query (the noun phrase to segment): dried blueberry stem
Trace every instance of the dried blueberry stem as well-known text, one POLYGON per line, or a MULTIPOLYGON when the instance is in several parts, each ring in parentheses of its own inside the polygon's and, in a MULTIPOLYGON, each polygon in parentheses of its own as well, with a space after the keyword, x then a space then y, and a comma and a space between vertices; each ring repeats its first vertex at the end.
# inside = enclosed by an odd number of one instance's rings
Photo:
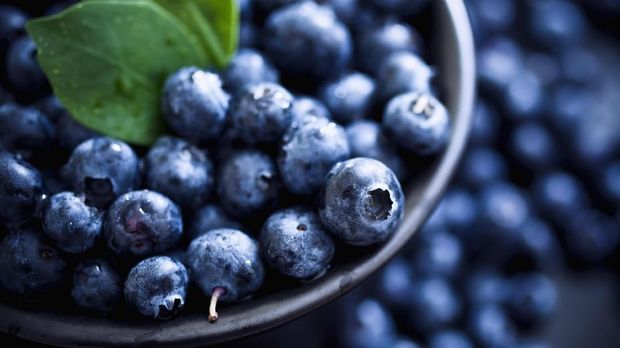
POLYGON ((220 296, 224 295, 226 293, 226 289, 225 289, 221 287, 216 287, 213 291, 213 293, 210 302, 209 310, 209 314, 208 318, 209 322, 213 322, 217 321, 219 317, 217 312, 216 310, 217 302, 220 296))

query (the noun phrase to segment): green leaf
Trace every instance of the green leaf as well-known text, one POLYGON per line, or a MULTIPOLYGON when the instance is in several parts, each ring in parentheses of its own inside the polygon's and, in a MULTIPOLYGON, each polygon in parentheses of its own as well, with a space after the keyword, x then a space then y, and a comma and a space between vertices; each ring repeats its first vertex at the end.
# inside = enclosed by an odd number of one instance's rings
POLYGON ((228 62, 235 52, 237 47, 239 26, 239 12, 236 0, 153 0, 166 9, 175 16, 191 30, 199 39, 210 59, 218 68, 223 68, 228 62))
POLYGON ((235 0, 184 0, 178 1, 154 0, 92 0, 77 4, 57 15, 33 20, 26 25, 27 31, 37 45, 39 62, 50 81, 55 94, 78 122, 101 133, 142 145, 149 145, 165 132, 165 124, 159 113, 161 87, 168 76, 179 68, 185 66, 225 65, 235 49, 238 26, 235 0), (199 5, 202 20, 189 21, 189 9, 199 5), (197 28, 205 26, 211 29, 213 35, 206 38, 197 28))

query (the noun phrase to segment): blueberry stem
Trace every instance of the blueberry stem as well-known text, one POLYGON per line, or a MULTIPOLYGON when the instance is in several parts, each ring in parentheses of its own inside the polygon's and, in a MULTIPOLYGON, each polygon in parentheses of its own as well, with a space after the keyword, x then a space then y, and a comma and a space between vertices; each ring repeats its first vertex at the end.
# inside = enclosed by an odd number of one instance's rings
POLYGON ((209 312, 208 320, 212 323, 218 320, 219 316, 216 310, 217 302, 220 296, 224 295, 226 293, 226 289, 221 287, 218 287, 214 288, 212 296, 210 301, 209 312))

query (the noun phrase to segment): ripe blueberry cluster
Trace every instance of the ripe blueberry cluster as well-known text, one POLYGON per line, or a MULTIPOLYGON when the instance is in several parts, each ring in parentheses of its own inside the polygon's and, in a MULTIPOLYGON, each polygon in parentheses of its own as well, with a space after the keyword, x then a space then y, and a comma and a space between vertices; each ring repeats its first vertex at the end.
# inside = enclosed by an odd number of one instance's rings
MULTIPOLYGON (((298 280, 310 281, 326 273, 341 245, 368 246, 384 242, 398 229, 405 207, 402 183, 416 177, 409 168, 442 151, 450 134, 450 115, 434 94, 432 79, 436 72, 423 60, 419 34, 408 24, 381 11, 395 12, 409 6, 409 1, 392 2, 372 1, 372 7, 358 7, 354 1, 239 1, 242 20, 240 49, 226 68, 218 72, 198 67, 183 67, 168 77, 162 88, 161 111, 171 134, 160 138, 149 148, 133 147, 120 140, 101 135, 76 123, 50 92, 44 76, 35 59, 36 46, 22 32, 27 15, 16 7, 0 6, 2 54, 7 72, 0 109, 0 229, 4 238, 0 246, 0 287, 7 295, 34 301, 54 291, 71 295, 77 306, 99 313, 109 313, 125 304, 142 315, 162 319, 169 319, 184 307, 189 286, 194 283, 211 301, 209 320, 217 320, 216 303, 244 300, 260 289, 271 270, 298 280), (64 282, 73 273, 73 286, 64 282)), ((417 0, 416 11, 426 2, 417 0)))

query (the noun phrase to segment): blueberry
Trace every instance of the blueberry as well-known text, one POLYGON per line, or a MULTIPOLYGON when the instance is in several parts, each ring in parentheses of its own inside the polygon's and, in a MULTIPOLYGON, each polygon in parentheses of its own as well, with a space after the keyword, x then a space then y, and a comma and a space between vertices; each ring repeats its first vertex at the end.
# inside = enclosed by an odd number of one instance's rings
POLYGON ((265 262, 287 276, 300 279, 312 279, 324 273, 327 269, 335 251, 335 245, 331 237, 322 225, 319 216, 313 211, 299 206, 278 211, 271 215, 262 227, 260 238, 260 245, 265 262))
POLYGON ((384 61, 395 52, 407 51, 408 52, 420 52, 421 39, 418 33, 410 26, 401 22, 391 21, 387 21, 368 28, 357 37, 357 53, 356 57, 365 71, 375 75, 384 61))
POLYGON ((285 73, 294 76, 319 80, 324 80, 335 75, 348 65, 352 51, 351 37, 346 27, 339 21, 331 8, 319 5, 309 1, 290 5, 276 11, 269 16, 266 23, 264 37, 265 50, 273 62, 285 73))
POLYGON ((531 210, 527 198, 520 189, 507 182, 498 182, 484 188, 480 193, 481 217, 482 225, 485 232, 502 239, 514 236, 522 229, 530 216, 531 210))
POLYGON ((587 118, 598 103, 594 92, 589 88, 572 84, 565 83, 555 87, 552 91, 550 104, 550 121, 556 131, 565 135, 574 131, 575 127, 579 125, 581 119, 587 118))
POLYGON ((7 53, 6 71, 7 77, 17 92, 27 95, 38 96, 46 92, 48 87, 47 80, 36 59, 36 54, 37 50, 33 41, 28 37, 23 37, 14 41, 11 45, 7 53))
POLYGON ((52 196, 49 200, 42 219, 44 230, 48 237, 54 241, 59 249, 66 252, 76 254, 83 253, 92 247, 101 233, 103 223, 101 214, 97 209, 87 206, 84 201, 84 198, 71 192, 62 192, 52 196))
POLYGON ((23 160, 8 152, 0 151, 0 181, 3 185, 0 185, 0 224, 13 224, 22 222, 31 219, 40 195, 43 193, 43 182, 39 171, 23 160))
POLYGON ((296 194, 311 194, 317 192, 322 186, 326 174, 336 163, 350 158, 350 149, 344 129, 340 126, 326 119, 317 118, 292 128, 286 134, 277 159, 278 167, 284 184, 289 191, 296 194))
POLYGON ((513 276, 510 280, 510 294, 508 300, 508 306, 513 316, 519 321, 528 325, 535 323, 539 323, 549 317, 555 309, 558 298, 557 292, 554 284, 548 277, 540 273, 525 273, 513 276))
POLYGON ((363 299, 353 310, 347 312, 343 326, 339 334, 339 338, 342 346, 346 347, 367 348, 382 348, 393 347, 396 339, 396 325, 390 313, 381 303, 374 299, 363 299))
POLYGON ((49 155, 48 151, 53 151, 56 138, 56 129, 49 119, 34 108, 23 108, 13 104, 5 104, 0 107, 0 148, 19 154, 26 159, 30 159, 38 155, 49 155))
POLYGON ((210 195, 213 186, 214 176, 214 170, 210 160, 203 151, 183 140, 173 137, 165 136, 156 141, 150 149, 144 160, 145 183, 147 188, 162 193, 184 208, 195 209, 205 204, 210 195))
POLYGON ((388 304, 392 308, 398 309, 410 304, 411 300, 411 291, 412 293, 414 279, 413 279, 410 265, 407 260, 402 257, 397 257, 385 266, 379 275, 378 280, 378 296, 383 302, 388 304))
POLYGON ((409 310, 411 323, 421 332, 426 332, 435 331, 445 327, 455 321, 461 313, 462 307, 461 301, 458 295, 446 279, 434 276, 414 280, 414 287, 412 290, 412 304, 409 310))
POLYGON ((0 285, 11 294, 23 297, 27 300, 40 299, 59 289, 64 278, 65 264, 58 251, 44 241, 41 233, 23 230, 7 235, 0 245, 0 285))
POLYGON ((122 298, 123 290, 121 279, 114 269, 105 260, 87 260, 79 263, 75 271, 71 295, 75 303, 80 307, 103 314, 110 312, 120 304, 122 298))
POLYGON ((481 267, 468 274, 464 283, 465 293, 469 302, 474 306, 486 304, 504 304, 508 299, 510 295, 510 284, 507 279, 503 278, 496 270, 481 267))
POLYGON ((241 92, 236 95, 231 104, 230 112, 230 116, 233 129, 245 141, 250 144, 254 144, 262 142, 279 142, 292 122, 292 107, 294 99, 292 95, 283 87, 274 83, 265 82, 248 85, 241 92))
POLYGON ((61 116, 67 113, 66 109, 62 105, 58 99, 53 95, 51 94, 38 100, 33 106, 38 110, 44 115, 53 123, 57 123, 61 116))
POLYGON ((129 146, 121 141, 105 137, 99 137, 86 140, 75 148, 63 170, 64 176, 71 185, 75 192, 85 193, 87 203, 99 207, 105 207, 118 196, 135 188, 139 179, 139 162, 137 156, 129 146))
POLYGON ((217 190, 221 203, 228 212, 236 216, 243 217, 259 213, 273 206, 280 190, 281 185, 276 166, 272 159, 264 153, 253 150, 246 150, 235 153, 222 164, 219 169, 217 190))
POLYGON ((503 157, 490 147, 471 148, 464 156, 459 173, 459 179, 468 187, 474 189, 483 188, 496 181, 503 179, 507 175, 508 169, 503 157))
POLYGON ((605 112, 600 113, 594 113, 580 119, 576 123, 573 134, 570 135, 571 141, 572 151, 576 164, 586 170, 588 170, 600 163, 613 159, 617 149, 620 148, 620 138, 618 135, 616 123, 618 122, 611 113, 605 112), (611 119, 607 120, 603 117, 608 117, 611 119))
POLYGON ((553 221, 557 222, 561 222, 573 216, 577 212, 581 211, 588 206, 588 196, 582 183, 575 177, 571 173, 558 171, 554 172, 538 177, 534 183, 532 191, 537 208, 547 217, 553 221))
POLYGON ((475 110, 474 119, 472 126, 470 139, 473 144, 478 145, 489 145, 495 142, 499 133, 499 116, 489 103, 481 99, 478 102, 475 110))
POLYGON ((606 166, 602 172, 600 181, 601 191, 605 197, 606 196, 613 201, 620 203, 620 161, 616 161, 606 166))
POLYGON ((605 63, 601 62, 601 57, 593 50, 592 50, 585 45, 578 47, 571 47, 562 51, 560 58, 562 76, 571 81, 578 83, 588 83, 599 79, 603 79, 605 63))
POLYGON ((232 59, 226 69, 221 73, 224 86, 228 91, 235 93, 242 90, 247 85, 263 82, 270 82, 277 83, 279 78, 278 72, 268 60, 260 52, 250 49, 240 49, 232 59))
POLYGON ((456 275, 464 259, 462 247, 458 239, 449 233, 440 231, 434 231, 430 233, 422 233, 418 242, 416 251, 414 254, 414 262, 417 270, 417 274, 437 275, 450 277, 456 275))
POLYGON ((578 260, 594 264, 599 263, 607 259, 617 250, 620 240, 620 229, 617 222, 612 218, 600 212, 592 210, 574 211, 566 224, 565 234, 568 252, 578 260))
POLYGON ((292 109, 293 119, 293 123, 305 123, 304 119, 307 116, 319 118, 332 119, 332 117, 329 111, 325 105, 319 100, 315 98, 306 96, 300 96, 295 98, 292 109))
POLYGON ((398 180, 392 171, 379 161, 367 158, 355 158, 335 165, 328 174, 319 198, 319 212, 321 219, 327 228, 339 238, 349 244, 363 246, 378 243, 386 240, 398 227, 404 215, 404 195, 398 180))
POLYGON ((451 125, 450 117, 446 109, 441 102, 431 95, 423 92, 412 92, 397 96, 389 102, 385 110, 383 118, 383 127, 393 136, 395 141, 405 148, 417 154, 424 155, 436 154, 446 146, 449 136, 451 125))
POLYGON ((209 318, 210 322, 218 319, 215 306, 217 301, 231 302, 241 300, 252 294, 260 288, 263 282, 265 273, 259 254, 259 247, 256 241, 239 230, 229 229, 219 229, 211 231, 192 241, 188 249, 188 259, 190 275, 206 295, 212 297, 209 318))
POLYGON ((168 257, 164 256, 156 256, 144 260, 138 263, 130 272, 125 282, 124 289, 124 295, 125 299, 129 305, 142 315, 158 319, 162 319, 166 320, 171 318, 179 312, 183 308, 185 301, 189 279, 187 271, 183 264, 168 257))
POLYGON ((239 48, 251 48, 256 46, 258 41, 259 31, 252 23, 246 22, 242 22, 239 29, 239 48))
POLYGON ((255 0, 236 0, 241 15, 242 21, 246 21, 251 19, 253 13, 255 0))
POLYGON ((490 348, 493 347, 511 347, 515 344, 516 336, 514 325, 503 310, 499 306, 491 304, 481 305, 483 306, 474 307, 468 320, 469 329, 473 337, 475 337, 481 346, 490 348))
POLYGON ((562 256, 559 243, 554 232, 548 224, 543 221, 535 219, 529 219, 522 229, 518 236, 517 246, 518 252, 523 253, 523 255, 533 261, 536 266, 541 268, 552 269, 556 268, 562 256))
POLYGON ((514 41, 506 37, 500 37, 484 43, 477 53, 477 70, 479 80, 490 88, 496 93, 504 93, 507 89, 511 81, 514 81, 521 71, 524 59, 520 47, 516 45, 514 41))
POLYGON ((531 338, 520 341, 517 346, 519 348, 551 348, 552 346, 551 344, 541 340, 533 339, 532 340, 531 338))
POLYGON ((28 19, 28 16, 20 10, 12 6, 0 5, 0 57, 4 57, 8 45, 20 36, 24 34, 25 30, 24 31, 25 24, 28 19))
POLYGON ((479 203, 471 193, 463 189, 456 186, 454 186, 447 191, 443 198, 438 209, 442 209, 443 218, 447 227, 459 233, 468 233, 466 232, 476 221, 479 214, 479 203))
POLYGON ((58 141, 61 148, 65 150, 72 151, 80 144, 87 140, 102 136, 93 130, 89 129, 75 121, 69 113, 63 113, 57 121, 57 125, 58 141))
POLYGON ((334 11, 339 19, 344 23, 348 24, 352 24, 356 17, 358 8, 358 0, 321 0, 320 3, 326 4, 330 6, 334 11))
POLYGON ((513 23, 516 17, 517 9, 517 2, 513 0, 502 1, 488 0, 472 0, 467 3, 470 7, 470 13, 474 14, 477 20, 477 23, 482 26, 482 30, 496 32, 508 29, 513 23))
POLYGON ((323 101, 330 111, 336 121, 346 124, 358 119, 366 118, 372 104, 375 90, 375 83, 371 78, 361 73, 353 72, 338 79, 326 85, 322 88, 321 95, 323 101))
POLYGON ((435 73, 432 68, 428 65, 417 55, 411 52, 396 52, 386 58, 381 64, 376 77, 378 89, 377 90, 379 96, 383 101, 387 101, 401 94, 412 92, 416 92, 420 94, 430 93, 431 89, 431 81, 435 73))
POLYGON ((536 75, 529 71, 523 69, 507 84, 504 96, 504 108, 508 111, 508 115, 514 119, 530 119, 540 114, 543 110, 545 98, 544 91, 544 87, 536 75))
POLYGON ((402 181, 407 174, 407 166, 403 159, 400 155, 396 146, 388 138, 384 132, 380 124, 373 121, 360 120, 352 123, 346 127, 346 132, 351 151, 351 157, 366 157, 375 159, 380 161, 390 168, 397 176, 402 181))
POLYGON ((532 3, 530 9, 530 21, 529 26, 531 37, 539 41, 540 44, 550 48, 565 46, 571 46, 579 42, 586 37, 587 23, 584 15, 577 5, 568 1, 560 0, 545 0, 532 3))
POLYGON ((163 88, 162 99, 162 109, 166 120, 172 129, 180 136, 194 143, 201 143, 217 137, 223 130, 226 120, 226 115, 229 105, 229 97, 224 91, 219 77, 215 74, 192 67, 187 67, 179 70, 169 77, 163 88))
POLYGON ((519 162, 527 168, 533 170, 544 170, 553 166, 557 160, 555 143, 551 133, 543 124, 536 122, 527 122, 519 125, 513 129, 510 138, 510 147, 514 157, 519 162))
POLYGON ((421 347, 419 344, 406 337, 399 337, 393 344, 392 348, 417 348, 421 347))
POLYGON ((429 344, 429 348, 473 348, 474 346, 470 340, 463 332, 452 330, 445 330, 447 331, 442 331, 434 335, 430 338, 429 344))
POLYGON ((222 207, 216 204, 208 204, 197 210, 193 217, 192 217, 189 234, 191 241, 212 230, 225 228, 232 229, 241 229, 242 225, 227 214, 222 207))
POLYGON ((168 250, 174 246, 181 236, 183 229, 183 225, 180 210, 170 199, 154 191, 143 190, 129 192, 119 197, 108 210, 104 223, 104 232, 109 248, 117 253, 141 256, 158 253, 168 250))

